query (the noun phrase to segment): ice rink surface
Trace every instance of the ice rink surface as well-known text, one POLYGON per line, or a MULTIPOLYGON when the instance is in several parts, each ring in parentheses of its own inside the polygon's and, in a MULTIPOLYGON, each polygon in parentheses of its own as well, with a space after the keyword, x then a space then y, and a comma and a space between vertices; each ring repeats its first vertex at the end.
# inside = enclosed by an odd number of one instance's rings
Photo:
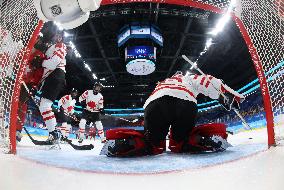
POLYGON ((98 188, 109 189, 194 189, 227 189, 283 190, 284 188, 284 146, 280 145, 267 150, 266 128, 240 133, 229 137, 228 141, 234 146, 224 152, 220 153, 203 154, 197 155, 165 153, 161 155, 136 158, 109 158, 98 154, 102 146, 99 140, 84 142, 87 144, 90 142, 94 143, 96 149, 89 151, 76 151, 67 145, 61 145, 62 150, 49 150, 45 147, 41 146, 34 146, 26 136, 18 146, 18 152, 17 156, 0 153, 0 189, 5 190, 24 189, 22 190, 47 189, 94 189, 98 188))

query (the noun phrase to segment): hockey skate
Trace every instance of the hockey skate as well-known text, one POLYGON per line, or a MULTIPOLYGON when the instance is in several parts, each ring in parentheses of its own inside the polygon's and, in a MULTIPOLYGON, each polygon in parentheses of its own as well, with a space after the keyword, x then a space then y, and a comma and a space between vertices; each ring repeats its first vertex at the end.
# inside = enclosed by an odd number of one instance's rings
POLYGON ((20 142, 23 136, 20 131, 16 131, 16 138, 17 142, 20 142))
POLYGON ((104 138, 101 138, 101 143, 106 143, 107 139, 106 141, 106 137, 102 137, 104 138))
POLYGON ((62 134, 61 134, 60 130, 55 130, 51 132, 49 132, 49 136, 48 137, 47 142, 51 144, 50 148, 48 149, 61 149, 60 145, 59 144, 62 134))
POLYGON ((79 138, 78 142, 80 146, 82 144, 83 140, 82 138, 79 138))

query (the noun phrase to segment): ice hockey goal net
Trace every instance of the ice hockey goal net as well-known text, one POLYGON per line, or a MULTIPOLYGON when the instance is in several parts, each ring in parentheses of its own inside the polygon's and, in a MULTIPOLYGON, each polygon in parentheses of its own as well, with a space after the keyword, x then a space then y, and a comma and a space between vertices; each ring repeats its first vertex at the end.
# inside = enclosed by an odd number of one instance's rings
POLYGON ((41 23, 37 17, 36 9, 34 8, 32 0, 15 1, 13 0, 5 0, 0 2, 1 9, 0 10, 0 80, 0 146, 12 153, 15 153, 16 149, 16 142, 15 137, 16 129, 18 100, 21 82, 20 84, 22 75, 25 69, 25 66, 31 50, 34 44, 37 35, 38 35, 41 23))
MULTIPOLYGON (((283 10, 284 4, 283 0, 237 0, 236 14, 232 16, 238 25, 250 52, 258 76, 263 97, 267 123, 268 135, 268 144, 271 145, 275 144, 275 139, 283 137, 283 133, 284 91, 284 63, 283 44, 284 46, 283 23, 283 10)), ((15 1, 11 0, 5 0, 1 3, 0 22, 0 29, 1 33, 0 40, 0 59, 1 63, 0 78, 0 88, 1 92, 0 97, 0 144, 15 153, 16 149, 15 130, 15 124, 17 117, 17 109, 20 81, 21 76, 25 67, 26 60, 33 45, 33 39, 38 33, 39 23, 32 0, 15 1), (11 43, 5 43, 5 38, 3 34, 11 36, 11 43), (8 55, 4 53, 7 51, 8 55)), ((223 13, 232 1, 228 0, 133 0, 103 0, 101 5, 121 3, 145 2, 174 4, 199 8, 219 13, 223 13)))

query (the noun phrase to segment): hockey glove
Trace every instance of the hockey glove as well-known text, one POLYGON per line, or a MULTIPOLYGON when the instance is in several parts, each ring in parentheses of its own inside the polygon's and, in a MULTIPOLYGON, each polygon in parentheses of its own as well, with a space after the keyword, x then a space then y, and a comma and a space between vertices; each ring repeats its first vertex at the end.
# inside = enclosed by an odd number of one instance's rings
POLYGON ((36 94, 38 90, 37 91, 37 86, 33 85, 34 86, 31 86, 29 94, 31 94, 29 95, 34 97, 36 94))
POLYGON ((105 112, 103 108, 101 108, 99 109, 100 113, 100 114, 105 115, 105 112))
POLYGON ((219 99, 218 100, 221 105, 228 111, 229 111, 233 108, 240 109, 240 102, 237 97, 230 93, 224 93, 224 96, 220 95, 219 99))

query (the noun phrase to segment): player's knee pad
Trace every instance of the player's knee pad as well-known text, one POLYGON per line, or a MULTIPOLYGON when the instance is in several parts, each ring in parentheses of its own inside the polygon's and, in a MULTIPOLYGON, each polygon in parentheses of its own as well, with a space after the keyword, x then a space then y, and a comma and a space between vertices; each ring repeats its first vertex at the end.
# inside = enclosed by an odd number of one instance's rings
POLYGON ((45 98, 41 98, 40 104, 39 107, 40 112, 42 113, 48 110, 51 110, 51 107, 53 103, 51 100, 45 98))
POLYGON ((79 128, 81 129, 85 129, 86 121, 85 119, 81 119, 79 123, 79 128))
POLYGON ((103 130, 103 126, 101 121, 97 121, 96 120, 95 125, 98 130, 103 130))

